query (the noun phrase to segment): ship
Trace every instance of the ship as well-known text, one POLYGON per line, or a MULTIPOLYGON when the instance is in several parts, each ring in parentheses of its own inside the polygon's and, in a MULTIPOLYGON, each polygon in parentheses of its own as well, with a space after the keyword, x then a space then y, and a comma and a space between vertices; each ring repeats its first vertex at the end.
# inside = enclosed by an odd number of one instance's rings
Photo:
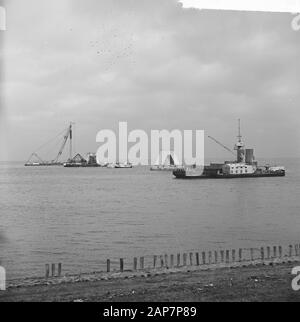
POLYGON ((257 160, 255 162, 254 149, 246 149, 242 140, 241 129, 241 124, 239 119, 238 140, 234 148, 235 153, 217 140, 210 136, 208 137, 221 146, 235 155, 236 155, 236 160, 232 161, 226 161, 223 163, 212 163, 209 165, 202 167, 195 166, 191 167, 179 168, 173 171, 173 175, 178 179, 223 179, 246 178, 273 177, 284 177, 286 174, 286 170, 284 166, 273 166, 269 165, 259 166, 257 160))

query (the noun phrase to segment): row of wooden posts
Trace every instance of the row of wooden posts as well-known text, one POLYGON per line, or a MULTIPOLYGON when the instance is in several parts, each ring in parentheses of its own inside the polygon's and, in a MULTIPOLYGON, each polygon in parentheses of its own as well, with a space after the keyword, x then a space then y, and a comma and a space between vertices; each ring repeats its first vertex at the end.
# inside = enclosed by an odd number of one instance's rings
MULTIPOLYGON (((255 251, 258 249, 252 248, 250 250, 250 258, 246 260, 243 256, 245 252, 245 249, 233 250, 225 250, 211 252, 213 251, 198 253, 200 252, 193 253, 193 252, 181 254, 177 254, 175 264, 175 257, 173 254, 169 256, 165 255, 158 256, 156 255, 153 256, 153 269, 158 268, 170 268, 192 266, 208 265, 222 263, 231 263, 247 261, 264 260, 269 260, 277 258, 283 258, 283 250, 282 246, 274 246, 273 248, 269 247, 259 249, 260 253, 260 257, 255 259, 255 251)), ((145 257, 134 258, 133 263, 133 271, 141 270, 145 270, 145 257)), ((288 257, 296 256, 300 256, 300 244, 294 246, 290 245, 289 250, 288 257)), ((120 272, 124 272, 124 259, 120 258, 120 272)), ((107 273, 111 272, 111 260, 107 259, 107 273)))
MULTIPOLYGON (((196 252, 185 253, 176 255, 176 264, 175 261, 175 255, 159 255, 161 256, 154 255, 152 267, 153 269, 160 268, 170 268, 192 266, 209 265, 222 263, 226 263, 226 264, 239 262, 261 260, 269 260, 278 258, 282 259, 284 257, 300 256, 300 244, 289 246, 288 255, 283 255, 283 246, 263 247, 259 249, 255 248, 234 250, 227 250, 203 252, 202 253, 196 252), (246 251, 250 252, 250 258, 245 258, 244 256, 246 251), (255 252, 260 251, 260 257, 255 259, 255 252)), ((62 264, 59 263, 56 270, 56 264, 46 264, 46 278, 53 277, 62 277, 62 264)), ((133 271, 144 270, 145 268, 145 257, 140 257, 139 260, 136 256, 133 261, 133 271)), ((120 267, 119 271, 124 273, 125 263, 124 258, 121 258, 119 263, 120 267)), ((106 263, 106 271, 111 273, 111 261, 109 258, 106 263)))

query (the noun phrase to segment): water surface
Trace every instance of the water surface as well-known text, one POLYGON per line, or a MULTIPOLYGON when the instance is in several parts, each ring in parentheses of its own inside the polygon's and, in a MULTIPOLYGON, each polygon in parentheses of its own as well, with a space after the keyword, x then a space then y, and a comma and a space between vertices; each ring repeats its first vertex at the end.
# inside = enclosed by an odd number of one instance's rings
POLYGON ((6 268, 9 279, 43 274, 45 264, 63 262, 64 271, 75 273, 82 271, 86 272, 103 269, 106 258, 116 259, 123 257, 131 261, 134 256, 139 256, 166 253, 175 253, 192 250, 213 250, 228 247, 254 247, 264 245, 287 245, 292 242, 299 242, 300 222, 300 184, 299 159, 276 160, 287 167, 288 171, 286 178, 262 178, 223 180, 175 180, 170 173, 152 172, 143 167, 119 170, 96 168, 68 169, 61 167, 27 168, 17 163, 0 163, 0 259, 6 268))

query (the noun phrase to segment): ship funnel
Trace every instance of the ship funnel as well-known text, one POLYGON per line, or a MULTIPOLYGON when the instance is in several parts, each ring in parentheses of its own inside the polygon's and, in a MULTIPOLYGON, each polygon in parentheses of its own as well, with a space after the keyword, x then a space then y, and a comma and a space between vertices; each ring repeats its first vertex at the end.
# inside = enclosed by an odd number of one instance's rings
POLYGON ((247 164, 251 165, 253 164, 255 160, 254 155, 254 149, 246 149, 246 160, 245 160, 247 164))

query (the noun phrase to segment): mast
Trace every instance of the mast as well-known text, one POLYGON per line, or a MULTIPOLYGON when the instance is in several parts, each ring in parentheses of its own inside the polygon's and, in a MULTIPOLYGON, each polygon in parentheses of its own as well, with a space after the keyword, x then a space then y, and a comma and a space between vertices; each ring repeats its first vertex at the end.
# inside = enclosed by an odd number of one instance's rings
MULTIPOLYGON (((71 136, 72 138, 72 123, 70 123, 70 125, 67 130, 66 134, 64 135, 64 139, 61 147, 56 158, 53 162, 55 163, 59 161, 59 157, 60 158, 62 154, 68 139, 70 136, 70 141, 72 141, 71 136)), ((70 149, 70 155, 72 155, 72 151, 70 149)), ((72 147, 72 142, 71 145, 72 147)))
POLYGON ((70 141, 70 153, 69 158, 71 161, 73 153, 72 148, 73 135, 72 130, 72 123, 70 123, 69 133, 70 141))
POLYGON ((241 127, 241 121, 242 120, 238 119, 238 141, 236 145, 235 144, 235 149, 237 152, 237 163, 241 163, 244 162, 244 143, 242 142, 241 127))
POLYGON ((242 120, 238 119, 238 142, 240 143, 242 142, 241 138, 242 140, 241 129, 241 121, 242 120))

